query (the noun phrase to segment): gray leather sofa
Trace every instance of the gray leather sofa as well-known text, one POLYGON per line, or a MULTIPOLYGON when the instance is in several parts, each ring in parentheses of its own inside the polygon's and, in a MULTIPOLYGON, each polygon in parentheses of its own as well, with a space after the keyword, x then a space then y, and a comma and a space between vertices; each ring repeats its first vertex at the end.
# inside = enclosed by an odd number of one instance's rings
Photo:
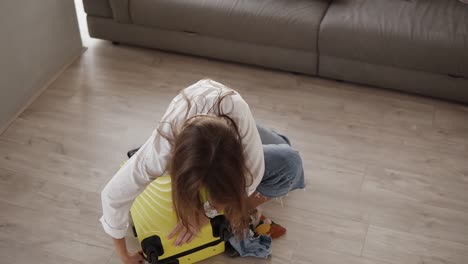
POLYGON ((257 65, 272 68, 387 88, 462 102, 468 102, 468 6, 457 0, 240 0, 213 0, 207 1, 185 0, 83 0, 91 37, 129 44, 257 65))

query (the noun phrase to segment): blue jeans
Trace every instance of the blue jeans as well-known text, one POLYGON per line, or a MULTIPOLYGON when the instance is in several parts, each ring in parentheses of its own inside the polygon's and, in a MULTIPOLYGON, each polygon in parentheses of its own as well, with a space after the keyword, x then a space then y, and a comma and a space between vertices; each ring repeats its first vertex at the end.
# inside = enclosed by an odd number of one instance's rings
POLYGON ((262 126, 258 125, 257 126, 263 146, 265 163, 265 171, 261 182, 257 188, 257 191, 264 196, 271 198, 276 198, 286 195, 287 193, 296 189, 301 189, 305 188, 304 175, 302 160, 298 152, 292 148, 288 138, 262 126))

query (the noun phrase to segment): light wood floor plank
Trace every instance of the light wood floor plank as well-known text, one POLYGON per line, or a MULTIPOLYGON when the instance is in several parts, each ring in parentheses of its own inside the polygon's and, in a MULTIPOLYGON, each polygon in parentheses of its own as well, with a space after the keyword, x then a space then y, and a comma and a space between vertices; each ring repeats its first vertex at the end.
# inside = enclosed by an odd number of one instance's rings
POLYGON ((388 229, 371 226, 369 229, 366 244, 363 252, 363 256, 392 263, 399 264, 427 263, 430 264, 436 263, 459 264, 465 264, 468 258, 468 246, 462 244, 440 240, 427 238, 423 236, 412 235, 405 232, 399 232, 388 229))
POLYGON ((28 254, 28 248, 41 254, 45 252, 50 252, 50 257, 59 256, 57 257, 68 258, 72 261, 80 263, 102 263, 108 260, 112 253, 112 248, 110 242, 105 242, 100 238, 104 232, 99 232, 96 228, 73 221, 67 221, 59 218, 51 213, 34 210, 19 206, 9 204, 4 202, 0 202, 0 209, 2 212, 0 219, 2 225, 0 231, 0 236, 1 240, 11 241, 14 244, 22 245, 23 249, 23 254, 28 254))
POLYGON ((282 239, 288 241, 290 246, 296 245, 294 252, 300 251, 305 252, 311 248, 315 248, 328 249, 337 252, 345 253, 351 255, 360 256, 367 231, 367 224, 357 221, 352 221, 321 214, 312 213, 287 206, 283 208, 275 203, 267 208, 265 211, 267 215, 274 215, 274 219, 288 227, 288 234, 282 239))

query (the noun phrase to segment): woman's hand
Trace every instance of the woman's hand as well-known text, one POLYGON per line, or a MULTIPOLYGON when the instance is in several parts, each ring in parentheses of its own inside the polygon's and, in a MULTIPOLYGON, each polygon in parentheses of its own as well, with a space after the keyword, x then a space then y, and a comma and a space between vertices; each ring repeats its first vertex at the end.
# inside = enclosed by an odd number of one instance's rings
POLYGON ((209 220, 207 217, 203 217, 201 221, 200 220, 200 224, 199 228, 191 228, 189 229, 184 226, 179 222, 177 225, 171 232, 168 236, 168 239, 172 239, 175 235, 179 234, 174 242, 174 246, 180 246, 186 243, 190 243, 197 236, 198 232, 199 229, 209 222, 209 220))
POLYGON ((127 256, 122 259, 123 263, 126 264, 141 264, 145 263, 145 259, 143 258, 142 251, 139 251, 135 253, 131 253, 127 254, 127 256))
POLYGON ((127 250, 125 238, 121 238, 119 239, 113 239, 116 250, 116 252, 119 257, 124 264, 141 264, 145 263, 145 259, 144 261, 142 250, 135 253, 129 253, 127 250))
POLYGON ((168 239, 172 239, 177 233, 178 235, 174 242, 174 246, 180 246, 184 244, 185 243, 189 243, 195 238, 197 234, 196 230, 192 229, 188 229, 179 222, 177 225, 171 232, 168 236, 168 239))

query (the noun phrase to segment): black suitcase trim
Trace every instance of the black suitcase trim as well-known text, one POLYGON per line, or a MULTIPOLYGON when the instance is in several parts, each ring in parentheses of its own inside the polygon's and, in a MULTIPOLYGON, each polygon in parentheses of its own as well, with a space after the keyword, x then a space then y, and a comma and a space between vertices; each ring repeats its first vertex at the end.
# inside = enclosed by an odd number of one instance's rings
POLYGON ((164 259, 158 260, 158 257, 165 253, 164 252, 162 247, 160 238, 157 236, 152 236, 147 238, 142 241, 142 247, 143 251, 147 257, 146 259, 149 263, 154 264, 158 263, 159 264, 174 264, 178 263, 178 258, 186 256, 196 252, 219 244, 225 240, 219 239, 203 245, 172 256, 164 259))
POLYGON ((180 258, 191 254, 196 252, 207 248, 213 246, 217 245, 224 241, 225 240, 219 239, 198 247, 191 249, 181 253, 177 254, 165 259, 160 260, 158 263, 163 264, 174 264, 178 263, 178 258, 180 258))

